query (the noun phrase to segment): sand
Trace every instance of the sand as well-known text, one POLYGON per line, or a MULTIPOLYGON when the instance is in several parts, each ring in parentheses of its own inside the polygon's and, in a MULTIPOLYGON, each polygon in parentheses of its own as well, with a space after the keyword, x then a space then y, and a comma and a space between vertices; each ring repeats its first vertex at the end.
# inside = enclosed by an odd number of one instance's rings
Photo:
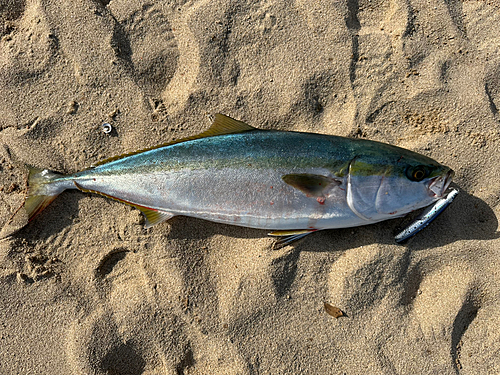
POLYGON ((500 260, 498 226, 500 210, 500 7, 495 1, 394 0, 312 1, 182 1, 80 0, 72 1, 10 0, 0 2, 0 227, 4 226, 23 200, 26 186, 23 163, 64 172, 79 171, 104 158, 199 133, 210 125, 207 115, 221 112, 260 128, 305 131, 379 140, 423 153, 453 168, 460 194, 447 211, 406 245, 395 245, 393 236, 402 219, 357 228, 319 232, 281 250, 273 250, 267 232, 178 217, 145 231, 140 212, 119 203, 76 191, 62 193, 32 224, 0 242, 0 374, 191 374, 500 374, 500 260), (324 302, 344 312, 338 319, 326 313, 324 302), (112 134, 103 134, 101 124, 111 123, 112 134))

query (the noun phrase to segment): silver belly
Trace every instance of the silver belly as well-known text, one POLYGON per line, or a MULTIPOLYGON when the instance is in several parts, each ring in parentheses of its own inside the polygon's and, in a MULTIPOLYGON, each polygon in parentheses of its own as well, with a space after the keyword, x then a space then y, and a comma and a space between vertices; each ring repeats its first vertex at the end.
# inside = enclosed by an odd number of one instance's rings
POLYGON ((282 180, 282 176, 289 173, 312 173, 328 175, 328 170, 285 170, 230 168, 216 170, 185 170, 141 174, 137 173, 114 175, 89 175, 76 178, 78 184, 83 188, 100 192, 139 205, 170 212, 175 215, 185 215, 223 223, 255 228, 279 230, 343 228, 368 224, 375 221, 363 220, 352 212, 346 203, 345 183, 332 189, 324 199, 309 197, 301 191, 287 184, 282 180))

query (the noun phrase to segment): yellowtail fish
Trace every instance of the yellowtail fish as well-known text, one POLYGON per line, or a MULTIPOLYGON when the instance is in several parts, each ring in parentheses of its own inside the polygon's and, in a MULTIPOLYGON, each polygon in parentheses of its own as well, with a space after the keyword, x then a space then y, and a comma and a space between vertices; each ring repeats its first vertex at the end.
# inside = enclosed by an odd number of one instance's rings
POLYGON ((261 130, 218 113, 211 127, 202 134, 137 152, 108 159, 91 168, 76 173, 64 175, 45 169, 31 168, 28 181, 29 191, 25 206, 30 220, 39 213, 64 190, 73 189, 100 194, 137 208, 145 215, 146 229, 176 215, 185 215, 222 223, 271 230, 270 235, 285 236, 284 245, 317 230, 360 226, 398 217, 431 204, 443 197, 454 174, 452 170, 427 157, 405 149, 375 141, 309 133, 261 130))

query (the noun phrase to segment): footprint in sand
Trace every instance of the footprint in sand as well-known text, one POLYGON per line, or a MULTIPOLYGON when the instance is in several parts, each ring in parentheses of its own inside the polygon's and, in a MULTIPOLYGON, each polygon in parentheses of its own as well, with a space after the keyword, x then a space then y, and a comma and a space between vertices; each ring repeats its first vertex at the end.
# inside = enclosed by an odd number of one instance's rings
POLYGON ((8 2, 0 4, 0 36, 9 35, 15 28, 17 20, 22 17, 26 6, 26 1, 19 1, 17 2, 8 2))
POLYGON ((150 5, 144 5, 138 9, 131 7, 125 7, 119 2, 112 2, 109 7, 112 13, 119 23, 115 29, 113 36, 112 44, 118 56, 127 61, 133 71, 132 76, 145 94, 154 97, 159 97, 174 75, 178 67, 179 51, 173 31, 167 16, 162 12, 161 8, 150 5))
MULTIPOLYGON (((135 253, 126 248, 116 248, 103 257, 93 272, 82 279, 82 289, 87 289, 86 296, 94 296, 92 301, 82 301, 81 317, 73 323, 68 332, 67 359, 74 375, 101 374, 139 375, 168 374, 205 374, 216 368, 222 373, 232 373, 245 374, 247 366, 232 343, 215 329, 206 328, 213 325, 212 316, 207 316, 197 310, 186 296, 188 290, 199 288, 199 276, 191 275, 184 264, 195 263, 193 259, 179 260, 179 256, 158 256, 168 252, 163 243, 152 249, 150 240, 147 253, 135 253)), ((199 300, 208 304, 209 295, 199 300)), ((189 258, 195 253, 187 251, 185 256, 189 258)))
MULTIPOLYGON (((118 23, 113 36, 113 46, 118 57, 122 58, 133 71, 133 77, 146 95, 156 103, 153 107, 153 111, 174 114, 182 111, 194 89, 195 81, 199 72, 200 58, 198 43, 190 27, 190 19, 207 0, 191 4, 187 4, 182 7, 145 4, 131 4, 127 1, 113 1, 107 7, 118 23)), ((156 113, 154 120, 161 120, 161 114, 156 113)))
MULTIPOLYGON (((164 305, 160 307, 156 295, 156 286, 152 282, 145 268, 144 258, 124 248, 118 248, 105 255, 91 276, 91 288, 93 292, 89 290, 89 294, 96 296, 95 301, 86 305, 91 311, 84 311, 81 318, 74 323, 68 334, 68 345, 67 358, 73 369, 73 374, 119 374, 123 375, 152 374, 176 374, 190 352, 189 343, 183 331, 183 323, 176 312, 164 305)), ((177 287, 171 283, 171 287, 174 294, 177 287)), ((174 275, 170 275, 173 281, 179 278, 174 275)))
POLYGON ((58 47, 58 39, 51 30, 42 6, 36 1, 3 2, 0 6, 0 85, 17 85, 27 81, 38 79, 53 60, 58 47))
POLYGON ((495 66, 487 75, 485 79, 485 91, 488 101, 490 111, 494 118, 498 121, 500 121, 500 70, 500 66, 495 66))
POLYGON ((329 280, 329 300, 344 310, 351 319, 351 327, 355 327, 361 339, 352 338, 349 347, 356 352, 361 346, 367 360, 382 361, 383 367, 392 367, 395 373, 406 372, 418 372, 429 363, 443 363, 442 358, 449 358, 448 363, 442 365, 436 372, 445 373, 456 373, 462 366, 462 348, 467 336, 467 331, 474 323, 482 307, 483 300, 474 271, 467 269, 462 262, 442 262, 443 255, 423 256, 417 260, 421 254, 413 255, 409 249, 399 252, 380 254, 377 245, 349 250, 332 265, 329 280), (418 357, 412 357, 405 352, 401 352, 399 348, 411 348, 412 354, 419 353, 418 357), (402 362, 406 363, 404 371, 398 367, 402 362), (421 358, 420 362, 414 358, 421 358))

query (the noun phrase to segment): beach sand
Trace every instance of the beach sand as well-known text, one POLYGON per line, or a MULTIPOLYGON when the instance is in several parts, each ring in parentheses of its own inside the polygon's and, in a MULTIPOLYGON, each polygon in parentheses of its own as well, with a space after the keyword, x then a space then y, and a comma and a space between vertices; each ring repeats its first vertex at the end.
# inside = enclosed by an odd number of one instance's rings
POLYGON ((262 129, 296 130, 371 139, 398 145, 429 156, 456 170, 454 185, 461 190, 454 203, 424 231, 402 246, 394 243, 393 234, 403 223, 398 219, 363 227, 319 232, 281 250, 271 250, 272 239, 263 231, 179 217, 145 231, 140 212, 117 202, 76 191, 64 192, 27 227, 0 241, 0 374, 131 374, 500 374, 500 259, 498 225, 500 210, 500 6, 494 1, 395 0, 311 1, 183 1, 87 0, 65 1, 18 0, 0 2, 0 227, 4 227, 25 197, 26 175, 23 163, 67 173, 81 170, 102 159, 199 133, 211 126, 207 115, 221 112, 262 129), (337 318, 325 312, 325 302, 340 309, 345 315, 337 318), (108 136, 100 127, 107 121, 114 129, 108 136))

